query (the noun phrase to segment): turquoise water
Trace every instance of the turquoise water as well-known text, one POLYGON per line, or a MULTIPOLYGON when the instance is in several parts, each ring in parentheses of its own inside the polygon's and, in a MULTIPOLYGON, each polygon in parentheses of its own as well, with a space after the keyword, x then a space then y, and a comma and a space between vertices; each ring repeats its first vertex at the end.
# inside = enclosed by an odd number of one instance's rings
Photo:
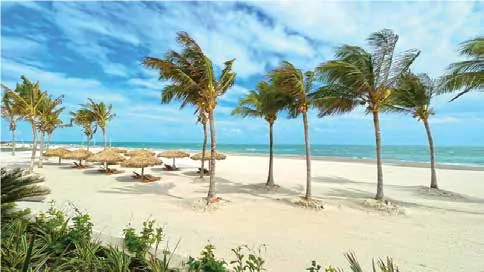
MULTIPOLYGON (((457 164, 484 165, 484 147, 458 147, 447 146, 443 147, 436 147, 437 163, 457 164)), ((311 155, 316 156, 342 157, 349 158, 375 158, 375 149, 373 146, 353 145, 311 145, 311 155)), ((393 161, 428 162, 429 158, 428 151, 426 146, 384 146, 382 154, 384 160, 393 161)), ((166 143, 132 142, 112 142, 111 145, 116 147, 137 148, 168 149, 201 150, 201 144, 178 143, 180 144, 166 143)), ((224 152, 235 153, 264 154, 268 154, 268 145, 260 144, 218 144, 216 149, 224 152)), ((304 155, 304 145, 275 145, 274 150, 274 154, 293 155, 304 155)), ((55 144, 70 144, 77 145, 80 143, 66 142, 55 142, 55 144)), ((102 144, 97 143, 96 146, 102 146, 102 144)))

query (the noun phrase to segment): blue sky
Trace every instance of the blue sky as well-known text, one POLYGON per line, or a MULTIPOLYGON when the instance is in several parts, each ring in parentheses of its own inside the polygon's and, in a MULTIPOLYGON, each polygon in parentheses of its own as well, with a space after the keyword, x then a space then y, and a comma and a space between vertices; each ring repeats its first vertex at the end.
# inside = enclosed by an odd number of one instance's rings
MULTIPOLYGON (((238 73, 236 85, 220 98, 216 113, 217 138, 220 143, 267 143, 267 125, 263 120, 245 119, 230 116, 230 112, 240 98, 282 60, 288 60, 305 71, 333 57, 333 48, 344 43, 367 47, 365 40, 370 33, 385 28, 390 28, 400 35, 398 51, 417 48, 423 51, 412 69, 416 72, 426 72, 433 76, 441 76, 449 63, 462 59, 456 53, 459 42, 484 34, 481 20, 484 16, 484 2, 334 2, 306 1, 258 2, 1 2, 1 82, 13 88, 22 74, 35 81, 40 80, 41 88, 55 95, 64 94, 67 111, 74 110, 89 97, 111 103, 117 115, 108 128, 110 139, 116 141, 199 142, 202 136, 201 128, 195 122, 192 109, 178 110, 176 105, 160 105, 160 91, 165 83, 157 80, 156 72, 145 69, 140 63, 144 56, 162 57, 168 49, 178 49, 175 38, 177 32, 186 31, 195 38, 217 66, 226 60, 236 58, 234 69, 238 73)), ((435 115, 430 122, 437 145, 484 145, 484 95, 473 93, 449 104, 449 96, 437 97, 434 102, 435 115)), ((315 111, 310 114, 310 139, 313 144, 375 144, 371 118, 361 109, 346 115, 317 119, 315 111)), ((423 125, 410 117, 394 114, 382 114, 381 119, 383 144, 427 144, 423 125)), ((281 115, 275 126, 276 143, 303 143, 303 128, 301 119, 290 120, 281 115)), ((83 136, 79 127, 58 129, 52 139, 80 142, 83 136)), ((30 140, 30 127, 24 123, 19 125, 17 135, 22 140, 30 140)), ((7 122, 1 121, 2 140, 10 139, 7 122)), ((63 118, 66 123, 70 117, 65 114, 63 118)), ((95 140, 102 141, 101 135, 97 135, 95 140)))

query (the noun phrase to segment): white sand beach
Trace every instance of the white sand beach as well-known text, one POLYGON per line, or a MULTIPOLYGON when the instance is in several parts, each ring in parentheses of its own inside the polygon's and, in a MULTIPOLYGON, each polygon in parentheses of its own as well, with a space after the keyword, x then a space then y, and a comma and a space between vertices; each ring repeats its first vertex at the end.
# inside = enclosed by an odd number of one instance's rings
MULTIPOLYGON (((124 174, 106 175, 98 173, 95 168, 80 170, 70 168, 72 162, 67 160, 59 167, 55 158, 47 159, 43 169, 35 170, 46 177, 45 184, 52 192, 43 203, 21 202, 20 206, 39 211, 47 209, 50 200, 55 200, 57 206, 69 210, 69 202, 91 214, 97 231, 107 235, 122 237, 122 229, 129 223, 138 228, 147 219, 153 219, 165 226, 167 237, 172 245, 181 239, 177 253, 183 255, 197 255, 209 240, 215 245, 217 254, 226 259, 231 259, 231 248, 244 243, 253 246, 264 244, 268 247, 263 255, 267 262, 268 271, 304 271, 314 259, 324 266, 331 264, 347 268, 343 253, 353 250, 364 267, 369 268, 372 257, 391 256, 403 271, 484 271, 484 171, 437 169, 440 188, 453 193, 437 194, 426 189, 430 181, 430 170, 425 168, 383 165, 386 198, 397 204, 404 214, 390 215, 364 207, 361 203, 375 195, 376 170, 373 164, 353 162, 312 161, 313 177, 313 195, 324 203, 325 209, 319 211, 309 210, 291 205, 288 200, 304 193, 305 177, 305 161, 300 159, 275 157, 274 179, 281 187, 274 192, 268 192, 257 186, 266 180, 268 159, 262 156, 241 156, 229 155, 226 160, 217 162, 217 194, 228 201, 216 210, 204 212, 191 207, 194 201, 206 195, 209 180, 201 181, 193 174, 200 163, 187 159, 178 159, 177 164, 182 170, 174 172, 161 171, 161 166, 147 168, 146 173, 163 177, 155 183, 140 183, 130 178, 131 172, 139 169, 123 168, 124 174)), ((27 165, 30 152, 22 151, 13 157, 7 152, 1 152, 2 167, 27 165)))

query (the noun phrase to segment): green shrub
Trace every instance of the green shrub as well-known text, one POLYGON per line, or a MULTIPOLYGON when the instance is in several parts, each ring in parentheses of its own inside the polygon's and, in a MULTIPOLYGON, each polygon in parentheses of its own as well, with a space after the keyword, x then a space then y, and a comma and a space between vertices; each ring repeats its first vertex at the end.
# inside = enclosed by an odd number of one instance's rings
POLYGON ((157 251, 159 245, 163 239, 163 229, 160 227, 154 229, 155 220, 143 222, 143 228, 139 235, 136 232, 134 228, 130 227, 123 229, 124 237, 124 244, 126 248, 129 252, 133 254, 139 259, 144 259, 150 248, 154 245, 157 251))
POLYGON ((214 251, 215 247, 210 243, 205 246, 201 253, 200 258, 196 259, 190 257, 187 263, 189 272, 225 272, 229 270, 226 267, 226 262, 223 260, 217 260, 213 251, 214 251))

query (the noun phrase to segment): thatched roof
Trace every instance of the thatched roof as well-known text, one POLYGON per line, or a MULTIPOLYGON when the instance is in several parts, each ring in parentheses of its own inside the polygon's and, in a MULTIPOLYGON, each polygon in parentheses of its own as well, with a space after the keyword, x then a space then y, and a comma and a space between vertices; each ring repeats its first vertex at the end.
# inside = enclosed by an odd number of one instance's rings
POLYGON ((87 158, 87 161, 95 162, 99 162, 114 163, 124 161, 125 159, 123 156, 111 149, 107 149, 102 151, 101 151, 87 158))
POLYGON ((128 156, 145 156, 147 155, 154 156, 156 153, 152 151, 145 149, 137 149, 129 151, 125 154, 128 156))
POLYGON ((162 163, 162 161, 153 156, 149 155, 151 156, 134 156, 121 163, 122 166, 127 167, 131 167, 142 168, 155 165, 158 165, 162 163))
POLYGON ((72 152, 71 151, 65 148, 53 148, 55 149, 51 149, 45 152, 43 155, 47 157, 61 157, 66 154, 70 152, 72 152))
POLYGON ((71 152, 67 153, 62 156, 62 158, 69 159, 73 159, 82 160, 87 158, 93 154, 93 153, 84 149, 78 149, 71 152))
MULTIPOLYGON (((215 151, 215 156, 214 156, 216 160, 224 160, 226 157, 226 155, 216 152, 215 151)), ((192 160, 201 160, 202 158, 202 153, 198 153, 192 156, 191 157, 192 160)), ((206 160, 210 160, 211 158, 211 153, 210 151, 206 151, 205 154, 205 158, 206 160)))
POLYGON ((127 150, 119 147, 112 147, 108 148, 108 149, 113 151, 117 153, 122 153, 124 154, 128 152, 127 150))
POLYGON ((190 155, 189 153, 179 150, 167 150, 169 151, 165 151, 158 154, 157 157, 172 158, 180 158, 189 157, 190 155))

